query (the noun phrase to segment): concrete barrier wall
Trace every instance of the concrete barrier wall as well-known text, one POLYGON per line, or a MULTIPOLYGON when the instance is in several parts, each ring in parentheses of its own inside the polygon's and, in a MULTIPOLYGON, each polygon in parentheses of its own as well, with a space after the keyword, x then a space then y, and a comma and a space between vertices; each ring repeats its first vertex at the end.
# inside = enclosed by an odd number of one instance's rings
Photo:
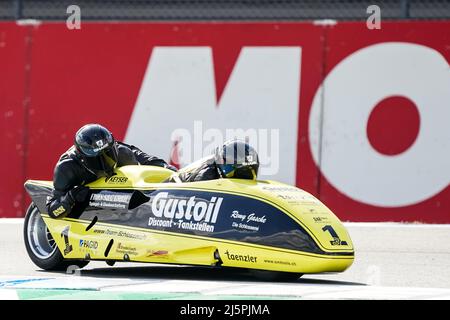
POLYGON ((98 122, 110 128, 117 139, 132 143, 151 153, 169 160, 174 141, 181 138, 178 147, 180 163, 184 165, 209 152, 215 142, 230 135, 242 134, 253 137, 263 162, 261 177, 295 184, 319 197, 344 221, 417 221, 439 223, 450 223, 450 171, 450 130, 448 124, 450 117, 450 22, 383 22, 381 30, 369 30, 362 22, 340 22, 334 25, 311 23, 84 23, 81 30, 68 30, 63 22, 20 26, 12 23, 0 23, 0 86, 2 177, 0 188, 0 217, 22 217, 29 201, 22 188, 26 179, 50 180, 58 157, 72 144, 74 132, 85 123, 98 122))

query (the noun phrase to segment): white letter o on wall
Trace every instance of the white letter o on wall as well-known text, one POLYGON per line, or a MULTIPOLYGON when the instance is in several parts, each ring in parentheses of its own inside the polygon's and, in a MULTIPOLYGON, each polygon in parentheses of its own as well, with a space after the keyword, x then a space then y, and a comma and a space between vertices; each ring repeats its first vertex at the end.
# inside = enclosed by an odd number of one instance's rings
MULTIPOLYGON (((309 134, 311 150, 315 163, 321 166, 322 173, 331 184, 345 195, 359 202, 382 207, 397 207, 411 205, 424 201, 446 188, 450 181, 450 68, 444 57, 437 51, 425 46, 409 43, 392 42, 373 45, 357 51, 345 58, 329 73, 314 97, 309 120, 309 134), (415 103, 420 115, 420 130, 414 143, 404 152, 394 156, 387 156, 377 152, 371 145, 367 137, 366 128, 369 115, 378 102, 388 97, 398 95, 407 97, 415 103), (322 127, 322 145, 320 149, 320 131, 322 127)), ((400 118, 398 125, 402 125, 400 118)))

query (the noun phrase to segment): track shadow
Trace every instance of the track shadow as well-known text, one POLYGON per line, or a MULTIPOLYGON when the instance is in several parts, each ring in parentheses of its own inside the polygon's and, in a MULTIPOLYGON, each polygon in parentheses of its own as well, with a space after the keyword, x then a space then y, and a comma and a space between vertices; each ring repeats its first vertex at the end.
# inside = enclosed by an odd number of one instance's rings
POLYGON ((346 281, 333 280, 317 279, 305 278, 301 278, 295 282, 299 283, 308 284, 337 285, 359 286, 367 286, 367 284, 365 283, 346 281))
MULTIPOLYGON (((113 267, 86 269, 81 269, 80 274, 82 276, 101 278, 126 278, 134 280, 157 280, 161 279, 168 280, 189 280, 222 281, 257 282, 268 282, 255 277, 249 270, 237 268, 222 268, 194 266, 161 266, 139 266, 125 267, 119 266, 113 267)), ((289 283, 327 285, 347 285, 351 286, 358 285, 365 285, 367 284, 354 282, 305 278, 301 278, 294 281, 277 281, 274 283, 289 283)), ((53 271, 49 273, 63 274, 67 274, 67 272, 59 271, 53 271)), ((50 271, 41 271, 47 273, 50 271)))

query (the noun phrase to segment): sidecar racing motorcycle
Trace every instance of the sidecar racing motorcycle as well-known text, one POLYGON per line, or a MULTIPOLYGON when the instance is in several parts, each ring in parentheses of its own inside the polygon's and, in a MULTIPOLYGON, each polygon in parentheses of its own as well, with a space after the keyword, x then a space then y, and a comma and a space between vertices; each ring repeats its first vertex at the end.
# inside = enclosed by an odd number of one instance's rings
POLYGON ((89 184, 91 194, 87 202, 76 204, 69 216, 59 219, 53 219, 47 214, 45 204, 52 191, 53 185, 51 181, 28 180, 24 185, 32 200, 25 217, 24 230, 25 245, 30 258, 39 267, 46 270, 60 270, 74 264, 82 267, 92 260, 103 260, 110 265, 118 261, 208 266, 217 268, 232 267, 249 269, 256 275, 267 280, 297 280, 302 274, 345 271, 354 261, 354 248, 348 232, 333 212, 312 195, 296 187, 273 181, 230 179, 224 179, 196 182, 166 182, 174 172, 164 168, 149 166, 124 166, 116 169, 114 177, 99 179, 89 184))

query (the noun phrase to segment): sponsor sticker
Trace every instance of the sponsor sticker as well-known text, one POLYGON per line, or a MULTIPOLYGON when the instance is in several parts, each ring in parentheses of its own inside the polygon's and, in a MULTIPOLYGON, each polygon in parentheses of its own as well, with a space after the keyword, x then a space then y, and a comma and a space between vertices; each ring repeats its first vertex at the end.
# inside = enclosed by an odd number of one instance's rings
POLYGON ((96 152, 100 151, 107 148, 109 145, 102 140, 100 140, 96 142, 97 146, 97 148, 94 148, 93 151, 96 152))
POLYGON ((294 262, 284 261, 280 260, 264 259, 265 264, 266 263, 275 264, 285 265, 296 266, 296 263, 294 262))
POLYGON ((314 206, 321 205, 321 202, 319 201, 313 196, 295 187, 287 186, 265 186, 261 189, 267 190, 273 193, 276 197, 285 201, 293 205, 310 205, 314 206))
POLYGON ((257 257, 249 255, 245 255, 241 254, 231 253, 227 250, 225 253, 227 256, 228 260, 255 263, 257 262, 257 257))
POLYGON ((296 187, 286 186, 263 186, 262 189, 265 190, 277 192, 299 192, 299 189, 295 188, 296 187))
POLYGON ((166 257, 168 255, 168 251, 166 250, 147 250, 147 257, 166 257))
POLYGON ((161 192, 152 198, 151 203, 151 210, 153 215, 148 219, 148 226, 152 227, 171 228, 176 228, 185 230, 189 230, 209 232, 214 232, 214 224, 216 223, 219 211, 224 198, 214 196, 209 199, 203 199, 196 196, 192 196, 187 198, 183 197, 174 197, 169 195, 168 192, 161 192))
POLYGON ((317 223, 327 223, 329 219, 327 218, 329 217, 323 216, 315 216, 317 217, 313 217, 313 221, 317 223))
POLYGON ((97 234, 104 234, 108 236, 114 236, 126 238, 131 239, 141 240, 145 240, 147 236, 143 233, 138 233, 127 231, 120 231, 108 229, 94 229, 93 232, 97 234))
POLYGON ((55 216, 59 216, 60 215, 66 211, 64 207, 61 204, 61 206, 54 210, 53 213, 55 216))
POLYGON ((319 202, 313 197, 309 195, 305 194, 298 192, 300 193, 292 193, 288 194, 282 193, 284 194, 278 194, 277 197, 286 201, 291 204, 309 205, 316 206, 322 204, 319 202))
POLYGON ((135 256, 138 255, 137 248, 129 245, 124 245, 123 243, 119 242, 117 246, 116 251, 118 253, 131 255, 135 256))
POLYGON ((236 221, 232 221, 232 227, 235 228, 244 230, 249 231, 259 231, 260 225, 266 223, 267 219, 265 215, 260 216, 254 213, 247 214, 243 214, 238 211, 239 210, 234 210, 231 215, 230 217, 236 221))
POLYGON ((83 251, 94 251, 98 249, 98 243, 99 242, 95 241, 81 239, 79 241, 79 248, 83 251))
POLYGON ((131 198, 131 194, 125 193, 96 193, 91 195, 91 198, 89 204, 91 206, 104 208, 117 209, 127 209, 129 202, 131 198))
POLYGON ((113 177, 105 178, 105 182, 109 184, 126 184, 128 180, 128 177, 115 176, 111 176, 113 177))

